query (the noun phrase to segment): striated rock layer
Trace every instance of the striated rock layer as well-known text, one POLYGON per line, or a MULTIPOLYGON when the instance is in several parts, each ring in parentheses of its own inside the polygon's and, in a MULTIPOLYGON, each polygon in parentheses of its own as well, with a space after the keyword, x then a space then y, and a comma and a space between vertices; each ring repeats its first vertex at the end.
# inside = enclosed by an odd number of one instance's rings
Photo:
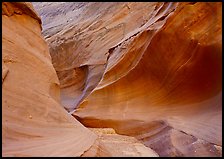
MULTIPOLYGON (((60 92, 59 81, 53 67, 47 45, 41 35, 41 21, 30 3, 22 2, 13 2, 15 3, 2 2, 2 25, 3 29, 2 44, 3 47, 2 52, 2 87, 3 92, 2 101, 2 109, 3 113, 2 122, 2 156, 26 157, 41 156, 108 156, 158 156, 155 152, 132 137, 113 134, 114 135, 106 134, 101 137, 97 134, 105 130, 92 131, 85 127, 69 114, 60 104, 60 92), (126 149, 121 148, 125 145, 128 145, 126 149), (116 149, 119 145, 120 149, 116 149)), ((89 68, 94 69, 94 67, 89 68)))
POLYGON ((126 135, 133 136, 155 151, 161 156, 221 156, 222 138, 222 97, 222 22, 222 3, 196 2, 187 3, 159 2, 142 3, 136 2, 126 3, 33 3, 43 20, 43 33, 49 46, 54 67, 60 80, 61 100, 64 107, 87 127, 106 127, 115 129, 116 133, 126 135))
MULTIPOLYGON (((101 3, 98 2, 94 3, 33 3, 43 20, 43 33, 49 45, 53 63, 61 84, 61 97, 62 103, 67 110, 71 112, 91 93, 101 80, 105 70, 109 56, 109 49, 115 46, 136 34, 145 27, 150 25, 170 12, 175 8, 176 3, 125 3, 101 3)), ((117 54, 115 62, 121 58, 124 54, 117 54)))
POLYGON ((2 56, 2 131, 2 156, 80 156, 87 150, 88 150, 95 141, 97 137, 95 134, 83 126, 76 120, 67 114, 66 112, 59 103, 60 99, 60 94, 59 81, 53 67, 47 45, 41 35, 40 19, 33 9, 31 4, 27 3, 12 3, 2 2, 2 56))

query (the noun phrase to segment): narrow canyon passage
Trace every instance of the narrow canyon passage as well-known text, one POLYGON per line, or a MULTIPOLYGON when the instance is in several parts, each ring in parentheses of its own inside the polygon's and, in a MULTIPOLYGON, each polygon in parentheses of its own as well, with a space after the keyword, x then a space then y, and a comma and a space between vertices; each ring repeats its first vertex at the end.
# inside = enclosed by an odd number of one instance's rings
POLYGON ((3 10, 3 64, 2 68, 3 104, 3 156, 10 156, 99 156, 167 156, 171 157, 180 156, 222 156, 222 2, 216 2, 84 2, 54 2, 10 3, 4 2, 2 6, 3 10))

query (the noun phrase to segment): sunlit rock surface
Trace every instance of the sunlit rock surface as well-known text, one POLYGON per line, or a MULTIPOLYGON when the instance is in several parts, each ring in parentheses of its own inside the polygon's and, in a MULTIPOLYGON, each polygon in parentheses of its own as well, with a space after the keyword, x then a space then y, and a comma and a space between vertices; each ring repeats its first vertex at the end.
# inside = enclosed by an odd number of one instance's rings
POLYGON ((2 156, 12 156, 16 157, 21 156, 80 156, 91 147, 97 137, 94 133, 87 129, 71 116, 67 114, 66 110, 59 104, 60 98, 59 80, 53 67, 47 45, 41 34, 41 28, 40 19, 34 11, 30 3, 10 3, 4 2, 2 5, 2 156))
MULTIPOLYGON (((117 134, 129 135, 134 137, 152 149, 161 156, 221 156, 222 142, 222 64, 222 3, 194 2, 189 3, 165 2, 147 2, 143 3, 135 2, 118 3, 114 2, 108 3, 65 3, 38 3, 33 3, 43 22, 43 34, 48 44, 53 64, 59 78, 61 91, 60 97, 62 105, 82 123, 87 127, 100 128, 106 127, 114 129, 117 134)), ((4 74, 5 81, 11 72, 9 67, 9 72, 4 74)), ((105 149, 105 157, 108 153, 105 149)), ((89 152, 92 152, 93 145, 89 152)))

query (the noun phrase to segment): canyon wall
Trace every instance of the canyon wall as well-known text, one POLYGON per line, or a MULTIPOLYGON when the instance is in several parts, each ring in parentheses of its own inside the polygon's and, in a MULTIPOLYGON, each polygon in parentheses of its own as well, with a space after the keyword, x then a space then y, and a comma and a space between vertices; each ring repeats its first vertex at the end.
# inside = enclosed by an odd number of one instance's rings
POLYGON ((53 156, 63 156, 67 157, 72 156, 83 156, 87 157, 92 156, 105 156, 109 157, 114 156, 159 156, 155 152, 141 143, 133 137, 116 134, 113 129, 108 130, 102 129, 98 129, 90 130, 86 128, 68 113, 61 104, 60 93, 60 83, 53 65, 47 44, 41 34, 42 27, 40 18, 34 10, 31 3, 23 2, 2 2, 2 47, 2 129, 2 156, 20 157, 53 156), (122 149, 125 144, 126 149, 122 149))
POLYGON ((196 2, 185 3, 169 2, 127 2, 123 3, 111 2, 106 3, 92 2, 69 3, 63 2, 53 3, 49 2, 33 3, 42 20, 42 33, 48 44, 51 57, 49 56, 47 45, 41 37, 41 30, 40 19, 30 5, 26 3, 3 3, 3 65, 2 69, 3 105, 3 155, 28 156, 42 155, 83 156, 130 156, 143 155, 176 156, 221 156, 222 144, 222 15, 222 3, 196 2), (97 129, 89 130, 80 124, 76 119, 87 127, 96 128, 114 128, 114 132, 108 136, 108 132, 103 133, 97 129), (141 142, 156 152, 156 153, 145 147, 136 148, 136 142, 141 142), (138 152, 141 148, 141 154, 137 153, 131 154, 125 148, 129 149, 128 144, 132 145, 132 151, 138 152), (44 144, 50 148, 43 154, 44 144), (62 107, 62 106, 77 119, 72 118, 62 107), (118 146, 116 141, 121 141, 126 140, 118 146), (131 136, 127 141, 125 135, 131 136), (59 152, 58 147, 62 147, 59 152), (117 148, 116 152, 113 148, 117 148), (31 151, 35 149, 35 153, 31 151))
POLYGON ((41 21, 30 3, 16 2, 14 3, 2 2, 2 59, 2 156, 13 156, 17 157, 22 156, 78 156, 83 155, 84 151, 88 150, 95 141, 98 136, 83 126, 76 120, 67 114, 65 109, 60 104, 60 90, 58 78, 52 64, 47 44, 41 35, 41 21))
POLYGON ((108 59, 107 66, 102 79, 91 95, 87 97, 73 114, 78 119, 86 126, 91 127, 113 127, 119 133, 134 136, 153 149, 161 156, 219 156, 219 152, 216 148, 217 145, 222 146, 222 70, 222 46, 221 3, 196 3, 194 4, 179 4, 173 13, 164 18, 154 22, 138 33, 135 37, 131 37, 110 50, 110 55, 108 59))

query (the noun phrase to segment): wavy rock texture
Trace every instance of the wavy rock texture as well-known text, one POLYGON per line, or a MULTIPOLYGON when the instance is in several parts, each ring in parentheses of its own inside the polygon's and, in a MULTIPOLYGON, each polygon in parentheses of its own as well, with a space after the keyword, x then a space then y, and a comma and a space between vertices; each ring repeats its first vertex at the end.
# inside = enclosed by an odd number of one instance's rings
MULTIPOLYGON (((2 120, 2 138, 3 156, 14 156, 18 157, 31 156, 29 157, 38 156, 97 156, 158 156, 155 152, 132 137, 114 134, 110 135, 107 131, 103 136, 98 133, 106 131, 98 129, 97 133, 86 128, 68 113, 60 104, 60 93, 59 80, 53 67, 47 44, 41 36, 41 21, 30 3, 20 2, 15 2, 11 3, 5 2, 2 4, 3 34, 2 38, 3 42, 2 77, 2 85, 3 89, 2 106, 3 115, 2 120), (127 148, 123 149, 124 144, 127 148)), ((95 67, 89 67, 90 70, 95 70, 95 67)))
POLYGON ((175 3, 171 2, 161 3, 154 2, 146 3, 133 2, 131 3, 33 3, 43 20, 43 33, 49 46, 54 67, 60 80, 61 96, 62 103, 65 108, 87 127, 103 127, 114 128, 117 134, 133 136, 157 152, 161 156, 221 156, 222 138, 222 110, 221 106, 222 84, 222 22, 222 3, 175 3))
MULTIPOLYGON (((61 86, 61 97, 62 103, 70 112, 74 111, 74 108, 86 97, 92 92, 102 78, 106 66, 110 48, 116 46, 123 41, 138 33, 143 28, 158 20, 160 18, 173 10, 176 4, 171 3, 164 6, 163 3, 100 3, 34 3, 34 5, 41 16, 43 20, 43 33, 49 45, 53 63, 59 78, 61 86), (168 10, 166 7, 168 5, 168 10)), ((120 54, 116 56, 123 56, 120 54)), ((118 60, 121 57, 117 57, 118 60)))
POLYGON ((67 114, 67 113, 59 103, 60 99, 60 94, 59 81, 53 67, 47 45, 41 35, 40 20, 34 11, 31 4, 27 3, 12 3, 2 2, 2 47, 2 60, 3 64, 2 69, 2 92, 2 156, 80 156, 87 150, 88 150, 95 141, 97 137, 94 133, 87 129, 76 120, 67 114))

